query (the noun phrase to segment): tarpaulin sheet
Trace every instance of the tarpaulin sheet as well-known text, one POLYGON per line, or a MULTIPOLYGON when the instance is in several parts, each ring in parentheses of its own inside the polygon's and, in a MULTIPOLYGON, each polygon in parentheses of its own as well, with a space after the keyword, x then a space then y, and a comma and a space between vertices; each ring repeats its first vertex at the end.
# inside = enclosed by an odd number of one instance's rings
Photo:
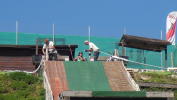
POLYGON ((109 85, 108 80, 105 74, 105 72, 103 66, 101 62, 65 62, 65 66, 66 74, 70 90, 80 90, 87 91, 85 90, 96 91, 111 91, 111 89, 109 85))

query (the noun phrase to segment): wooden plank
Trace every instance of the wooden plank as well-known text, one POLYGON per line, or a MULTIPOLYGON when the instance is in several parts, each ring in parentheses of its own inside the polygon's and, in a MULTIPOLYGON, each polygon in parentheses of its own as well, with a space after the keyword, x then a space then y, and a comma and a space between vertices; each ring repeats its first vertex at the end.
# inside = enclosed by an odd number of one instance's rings
POLYGON ((20 57, 14 56, 16 57, 8 56, 0 56, 0 61, 32 61, 32 57, 30 56, 24 56, 20 57))
MULTIPOLYGON (((62 94, 62 95, 64 98, 67 97, 93 97, 93 95, 92 91, 64 91, 62 94)), ((174 98, 174 92, 146 92, 146 97, 144 98, 174 98)), ((119 96, 116 97, 119 98, 119 96)))
POLYGON ((174 98, 174 92, 147 92, 146 95, 146 97, 153 98, 153 97, 156 98, 160 97, 161 98, 174 98))
POLYGON ((61 94, 65 97, 92 97, 92 91, 65 91, 61 94))
POLYGON ((109 81, 109 83, 113 91, 135 91, 131 85, 130 84, 127 78, 128 78, 127 76, 127 72, 123 67, 121 61, 116 61, 118 62, 103 62, 105 71, 109 81))
POLYGON ((0 56, 0 70, 20 70, 27 71, 31 71, 35 69, 35 67, 32 62, 32 57, 28 56, 15 56, 17 57, 9 56, 0 56))
POLYGON ((172 88, 177 89, 177 84, 169 84, 155 83, 147 83, 137 82, 137 84, 141 87, 151 87, 164 88, 172 88))
POLYGON ((64 91, 68 90, 67 80, 66 77, 65 70, 63 62, 59 61, 46 61, 45 64, 45 70, 47 74, 47 78, 48 77, 51 88, 54 98, 54 100, 58 100, 58 98, 61 92, 62 93, 64 91))

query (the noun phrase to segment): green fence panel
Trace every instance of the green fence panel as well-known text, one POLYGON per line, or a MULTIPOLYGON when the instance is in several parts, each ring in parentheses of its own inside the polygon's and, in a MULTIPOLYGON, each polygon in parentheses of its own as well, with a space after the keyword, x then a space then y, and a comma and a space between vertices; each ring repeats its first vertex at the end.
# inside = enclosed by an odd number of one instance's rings
MULTIPOLYGON (((138 62, 152 65, 165 67, 165 53, 166 52, 162 51, 162 59, 161 57, 161 53, 159 52, 154 52, 145 50, 141 50, 132 48, 126 48, 126 56, 128 56, 130 60, 138 62)), ((119 55, 122 55, 122 48, 116 44, 119 42, 119 39, 117 38, 103 37, 91 37, 91 41, 95 43, 100 49, 102 51, 112 55, 115 48, 117 48, 119 52, 119 55)), ((84 45, 84 43, 83 42, 89 38, 85 36, 78 36, 60 35, 56 34, 55 37, 56 38, 62 38, 66 41, 65 42, 67 45, 74 44, 78 45, 78 47, 76 50, 76 55, 80 52, 82 51, 83 52, 85 57, 88 57, 88 54, 83 50, 88 49, 88 46, 84 45)), ((18 33, 18 44, 21 45, 35 45, 36 43, 36 39, 41 38, 52 38, 52 34, 47 34, 29 33, 18 33)), ((167 58, 168 56, 167 63, 167 67, 177 67, 177 47, 174 45, 170 45, 167 49, 167 58)), ((15 45, 16 43, 16 33, 14 32, 0 32, 0 44, 15 45)), ((131 68, 146 69, 161 69, 161 68, 146 66, 130 63, 129 64, 128 62, 127 67, 131 68)), ((100 56, 109 56, 103 53, 100 53, 100 56)), ((60 44, 62 43, 58 42, 54 44, 60 44)))

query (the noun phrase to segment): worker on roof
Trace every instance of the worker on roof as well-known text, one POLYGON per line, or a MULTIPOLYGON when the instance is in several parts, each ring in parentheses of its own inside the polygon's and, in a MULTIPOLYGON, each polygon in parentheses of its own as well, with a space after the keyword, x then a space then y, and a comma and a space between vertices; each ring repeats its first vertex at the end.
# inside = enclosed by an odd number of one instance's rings
POLYGON ((93 52, 94 54, 94 61, 98 61, 97 60, 99 56, 99 52, 100 54, 99 49, 94 43, 93 43, 86 40, 85 42, 84 40, 84 44, 89 46, 89 49, 85 50, 87 52, 93 52))
POLYGON ((57 60, 57 50, 55 49, 53 41, 48 41, 50 40, 46 39, 45 38, 44 43, 42 50, 43 54, 46 55, 46 52, 48 48, 48 54, 49 60, 57 60))

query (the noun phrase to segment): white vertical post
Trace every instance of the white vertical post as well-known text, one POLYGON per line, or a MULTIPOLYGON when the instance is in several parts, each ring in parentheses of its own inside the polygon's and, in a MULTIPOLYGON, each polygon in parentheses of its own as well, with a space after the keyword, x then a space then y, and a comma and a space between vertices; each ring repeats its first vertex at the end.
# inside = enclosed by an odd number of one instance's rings
POLYGON ((53 44, 55 40, 55 24, 53 24, 52 27, 53 39, 53 44))
POLYGON ((88 26, 88 37, 89 35, 88 40, 90 43, 90 26, 88 26))
MULTIPOLYGON (((162 52, 161 50, 161 67, 163 65, 163 61, 162 52)), ((161 29, 161 41, 163 37, 162 38, 162 33, 163 33, 161 29)))
POLYGON ((46 48, 46 61, 50 60, 49 59, 48 51, 49 49, 47 45, 46 48))
POLYGON ((16 21, 16 45, 18 45, 18 21, 16 21))

